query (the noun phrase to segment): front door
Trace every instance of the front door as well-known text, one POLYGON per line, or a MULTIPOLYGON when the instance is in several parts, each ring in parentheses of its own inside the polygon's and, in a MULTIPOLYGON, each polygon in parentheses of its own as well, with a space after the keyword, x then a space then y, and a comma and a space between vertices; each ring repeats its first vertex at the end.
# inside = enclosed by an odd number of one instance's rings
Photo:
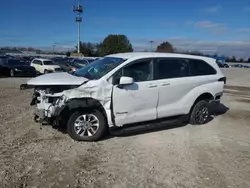
POLYGON ((113 108, 115 119, 115 125, 120 126, 127 124, 145 121, 152 120, 156 119, 156 109, 158 98, 158 89, 157 82, 153 78, 153 72, 151 59, 144 59, 146 60, 141 60, 130 64, 119 70, 113 77, 113 83, 114 81, 112 100, 113 108), (126 85, 121 88, 118 87, 118 83, 121 76, 128 76, 134 78, 134 83, 130 85, 126 85))

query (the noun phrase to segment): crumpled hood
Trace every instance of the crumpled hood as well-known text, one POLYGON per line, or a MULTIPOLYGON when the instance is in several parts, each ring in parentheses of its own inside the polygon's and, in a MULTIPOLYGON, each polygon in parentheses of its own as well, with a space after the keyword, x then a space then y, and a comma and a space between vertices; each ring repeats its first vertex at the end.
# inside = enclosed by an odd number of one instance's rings
POLYGON ((74 76, 68 73, 64 72, 60 72, 58 73, 51 73, 39 76, 28 81, 27 84, 28 85, 36 85, 34 86, 43 85, 80 85, 88 80, 87 78, 74 76))

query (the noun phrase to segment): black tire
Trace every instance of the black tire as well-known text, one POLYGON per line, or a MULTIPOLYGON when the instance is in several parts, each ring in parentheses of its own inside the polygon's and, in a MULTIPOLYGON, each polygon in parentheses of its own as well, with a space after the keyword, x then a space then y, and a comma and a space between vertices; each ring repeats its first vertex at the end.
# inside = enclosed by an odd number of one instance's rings
POLYGON ((211 115, 211 111, 210 104, 209 102, 205 100, 200 100, 202 101, 198 101, 192 108, 191 113, 190 111, 189 123, 193 125, 197 125, 206 124, 208 122, 211 115), (204 111, 205 110, 207 111, 204 111))
POLYGON ((67 131, 69 135, 73 140, 80 141, 98 141, 106 135, 108 131, 108 127, 106 119, 102 113, 97 109, 93 109, 95 110, 88 111, 82 110, 84 111, 77 111, 71 114, 70 118, 67 124, 67 131), (77 133, 75 129, 75 122, 81 115, 85 115, 83 114, 93 115, 97 118, 99 122, 99 126, 96 132, 91 136, 81 136, 78 134, 77 133))
POLYGON ((48 74, 49 72, 49 71, 45 69, 44 72, 44 74, 48 74))
POLYGON ((15 76, 15 72, 14 69, 11 69, 10 72, 10 77, 14 77, 15 76))

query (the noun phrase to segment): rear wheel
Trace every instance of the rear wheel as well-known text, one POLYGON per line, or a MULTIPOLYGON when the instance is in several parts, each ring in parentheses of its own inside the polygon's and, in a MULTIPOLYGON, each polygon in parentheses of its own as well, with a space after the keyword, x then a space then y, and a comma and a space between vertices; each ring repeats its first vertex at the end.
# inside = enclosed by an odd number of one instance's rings
POLYGON ((49 72, 49 71, 45 69, 44 72, 44 74, 48 74, 49 72))
POLYGON ((14 69, 11 69, 10 72, 10 76, 13 77, 15 76, 15 72, 14 69))
POLYGON ((189 123, 193 125, 199 125, 204 124, 208 122, 211 115, 210 104, 209 102, 205 100, 200 100, 202 101, 197 102, 193 107, 190 113, 190 116, 189 123))
POLYGON ((97 141, 101 139, 107 132, 108 128, 105 117, 104 116, 99 110, 95 109, 91 111, 77 111, 72 114, 68 122, 67 127, 68 133, 71 138, 77 141, 97 141))

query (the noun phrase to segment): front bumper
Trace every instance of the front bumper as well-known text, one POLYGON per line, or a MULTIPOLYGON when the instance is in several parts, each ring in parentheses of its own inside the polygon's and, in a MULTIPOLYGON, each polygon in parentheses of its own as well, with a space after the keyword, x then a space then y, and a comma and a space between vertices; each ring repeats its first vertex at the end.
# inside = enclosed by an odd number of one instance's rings
POLYGON ((58 119, 62 110, 64 109, 65 105, 62 95, 61 97, 52 97, 46 98, 49 100, 43 101, 45 100, 39 101, 38 100, 39 96, 35 93, 34 94, 32 100, 30 104, 32 106, 34 106, 34 112, 35 116, 39 117, 39 119, 44 120, 57 118, 58 119))
POLYGON ((36 109, 38 108, 34 109, 34 115, 38 117, 43 120, 44 119, 46 119, 45 112, 45 110, 43 109, 36 109))

